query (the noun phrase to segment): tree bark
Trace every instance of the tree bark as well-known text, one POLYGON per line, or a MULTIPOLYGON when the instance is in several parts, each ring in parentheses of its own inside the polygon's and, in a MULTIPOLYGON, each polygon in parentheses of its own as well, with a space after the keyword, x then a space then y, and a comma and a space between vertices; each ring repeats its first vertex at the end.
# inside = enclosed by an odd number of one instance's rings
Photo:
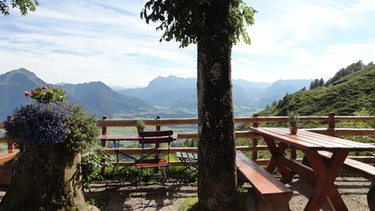
POLYGON ((205 33, 198 35, 198 80, 197 84, 198 96, 198 133, 199 137, 198 148, 198 191, 199 205, 205 210, 237 210, 236 172, 235 159, 234 126, 231 73, 231 53, 232 43, 230 39, 231 33, 230 10, 231 0, 213 0, 210 5, 204 8, 205 20, 205 33))
POLYGON ((54 144, 35 147, 28 147, 25 151, 21 152, 15 172, 12 178, 10 186, 0 204, 0 210, 16 211, 21 210, 29 211, 40 210, 99 210, 95 207, 86 205, 83 194, 82 188, 81 159, 80 154, 73 153, 69 153, 65 145, 61 144, 54 144))

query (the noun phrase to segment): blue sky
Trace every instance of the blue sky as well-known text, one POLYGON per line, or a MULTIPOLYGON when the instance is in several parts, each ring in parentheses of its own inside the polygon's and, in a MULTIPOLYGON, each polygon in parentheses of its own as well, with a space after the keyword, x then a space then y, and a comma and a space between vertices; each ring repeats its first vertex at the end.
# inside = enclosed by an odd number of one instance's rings
MULTIPOLYGON (((156 32, 155 24, 148 25, 140 18, 139 14, 146 0, 86 0, 82 1, 72 0, 39 0, 40 5, 36 11, 26 16, 21 16, 17 10, 11 10, 11 16, 0 17, 0 74, 23 67, 33 72, 40 78, 49 83, 65 82, 74 84, 95 81, 101 81, 107 84, 125 87, 144 87, 155 77, 173 75, 181 77, 196 77, 196 45, 181 49, 176 42, 159 42, 161 32, 156 32)), ((310 79, 323 78, 327 80, 344 67, 361 59, 365 64, 375 60, 375 0, 366 0, 245 0, 246 3, 256 9, 255 24, 247 28, 252 41, 251 46, 239 42, 232 50, 232 78, 258 82, 273 82, 279 79, 310 79)))

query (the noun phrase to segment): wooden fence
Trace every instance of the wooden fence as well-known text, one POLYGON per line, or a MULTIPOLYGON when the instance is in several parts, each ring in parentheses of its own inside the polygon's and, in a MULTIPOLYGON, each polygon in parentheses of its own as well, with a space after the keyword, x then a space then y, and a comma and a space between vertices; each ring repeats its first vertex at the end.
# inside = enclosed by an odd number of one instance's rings
MULTIPOLYGON (((375 122, 375 116, 335 116, 334 113, 330 113, 326 116, 300 116, 300 122, 317 122, 326 124, 328 126, 324 128, 311 128, 305 129, 310 131, 328 135, 340 137, 351 136, 368 136, 375 137, 375 128, 337 128, 335 123, 342 121, 352 121, 356 122, 360 121, 369 122, 375 122)), ((236 140, 242 138, 251 139, 251 144, 248 146, 237 146, 236 149, 242 151, 250 151, 252 159, 261 165, 266 164, 269 160, 263 160, 258 158, 258 152, 268 150, 266 145, 259 145, 259 139, 260 137, 250 131, 235 131, 235 136, 236 140)), ((197 126, 198 122, 197 118, 156 118, 154 119, 143 119, 147 127, 155 127, 155 130, 159 130, 164 127, 183 126, 197 126)), ((250 117, 241 117, 235 118, 235 124, 246 123, 255 127, 265 123, 287 123, 288 117, 286 116, 259 116, 256 114, 250 117)), ((105 115, 103 119, 99 119, 97 123, 102 130, 102 134, 110 133, 108 128, 117 127, 126 128, 131 127, 135 130, 135 126, 137 119, 109 119, 105 115)), ((176 131, 178 140, 184 140, 188 139, 197 140, 197 131, 187 132, 182 132, 176 131)), ((171 153, 174 153, 178 151, 197 151, 197 147, 171 147, 171 153)), ((139 148, 122 148, 118 151, 131 155, 139 154, 140 150, 139 148)), ((374 163, 375 159, 373 154, 372 156, 351 157, 353 158, 368 163, 374 163)), ((117 151, 113 148, 108 148, 106 142, 101 142, 102 145, 110 155, 116 155, 117 151)), ((8 152, 14 152, 14 145, 8 144, 8 152)), ((0 139, 0 143, 8 143, 8 138, 2 137, 0 139)), ((295 151, 291 150, 291 156, 296 157, 295 151)), ((177 162, 172 162, 172 165, 181 165, 181 163, 176 161, 177 162)), ((0 129, 4 127, 4 123, 0 121, 0 129)), ((118 165, 127 165, 127 162, 123 162, 118 165)), ((162 148, 161 150, 167 150, 162 148)))
MULTIPOLYGON (((0 137, 0 143, 6 143, 7 145, 7 150, 2 152, 0 150, 0 165, 1 165, 10 160, 14 158, 16 155, 18 151, 15 149, 14 144, 12 144, 8 138, 4 137, 0 137)), ((0 122, 0 129, 3 129, 4 127, 4 123, 2 122, 0 122)), ((11 117, 8 117, 8 121, 9 121, 11 117)))
MULTIPOLYGON (((326 124, 327 128, 311 128, 305 129, 310 131, 328 135, 340 137, 351 136, 371 136, 375 141, 375 128, 337 128, 335 123, 342 121, 352 121, 356 122, 360 121, 369 122, 375 122, 375 116, 337 116, 333 113, 330 113, 326 116, 300 116, 300 122, 317 122, 326 124)), ((266 164, 269 160, 263 160, 258 158, 258 152, 268 150, 266 145, 262 145, 258 144, 261 137, 252 132, 247 130, 248 131, 235 131, 235 136, 236 140, 242 138, 251 139, 251 144, 248 146, 237 146, 236 149, 242 151, 250 151, 252 160, 256 161, 258 164, 262 165, 266 164)), ((153 119, 143 119, 147 127, 155 127, 156 131, 164 127, 183 126, 197 126, 198 122, 197 118, 157 118, 153 119)), ((286 127, 288 118, 287 116, 259 116, 256 114, 250 117, 243 117, 235 118, 235 124, 246 123, 256 127, 263 123, 285 123, 286 127)), ((135 131, 135 126, 137 119, 109 119, 105 115, 102 120, 98 120, 98 126, 102 128, 102 134, 108 134, 108 128, 115 127, 133 127, 135 131)), ((178 140, 190 139, 197 140, 197 131, 189 132, 182 132, 176 131, 178 140)), ((120 148, 119 151, 130 155, 140 154, 140 150, 137 148, 120 148)), ((197 147, 171 147, 171 153, 174 153, 178 151, 197 151, 197 147)), ((368 163, 374 163, 375 159, 373 155, 371 156, 362 156, 350 157, 368 163)), ((106 148, 110 155, 116 155, 116 150, 112 148, 106 148)), ((291 149, 291 157, 296 158, 296 152, 291 149)), ((172 165, 181 165, 181 162, 172 162, 172 165)), ((118 164, 121 165, 128 165, 127 161, 118 164)), ((103 147, 107 146, 107 142, 102 142, 103 147)), ((164 151, 168 149, 160 149, 164 151)))

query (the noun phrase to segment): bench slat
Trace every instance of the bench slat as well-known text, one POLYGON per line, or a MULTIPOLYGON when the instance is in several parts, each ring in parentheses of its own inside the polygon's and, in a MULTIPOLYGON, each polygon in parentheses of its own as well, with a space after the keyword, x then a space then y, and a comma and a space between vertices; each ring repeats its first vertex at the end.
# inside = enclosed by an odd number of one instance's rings
POLYGON ((288 188, 271 174, 264 169, 260 167, 254 162, 241 152, 236 152, 236 163, 238 171, 244 176, 261 195, 266 201, 270 203, 275 205, 279 205, 284 204, 289 202, 294 192, 288 188))
MULTIPOLYGON (((366 163, 349 158, 346 158, 345 162, 343 167, 359 175, 360 176, 365 178, 371 181, 375 182, 375 167, 366 163)), ((329 158, 332 156, 332 153, 324 151, 319 151, 319 153, 322 157, 329 158)))
POLYGON ((178 151, 177 153, 176 151, 176 156, 177 158, 188 159, 198 160, 198 156, 197 153, 189 152, 178 151))
POLYGON ((1 165, 12 159, 16 156, 17 153, 15 152, 0 152, 0 163, 1 165))

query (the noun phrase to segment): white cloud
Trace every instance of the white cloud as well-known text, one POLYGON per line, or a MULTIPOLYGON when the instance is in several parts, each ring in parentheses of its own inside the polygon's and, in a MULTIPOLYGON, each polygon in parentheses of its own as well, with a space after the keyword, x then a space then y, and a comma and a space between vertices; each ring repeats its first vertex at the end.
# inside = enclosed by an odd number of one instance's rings
MULTIPOLYGON (((0 18, 1 29, 0 38, 0 74, 14 69, 24 67, 34 72, 45 81, 53 83, 61 82, 80 83, 92 81, 102 81, 109 85, 136 86, 146 86, 149 81, 158 76, 176 75, 182 77, 196 77, 196 45, 181 50, 176 42, 159 42, 162 32, 156 32, 154 23, 148 25, 139 16, 145 1, 124 0, 120 1, 110 0, 105 1, 93 0, 82 1, 64 0, 42 1, 36 12, 23 17, 16 11, 12 11, 11 16, 0 18)), ((256 81, 275 81, 279 79, 298 78, 316 79, 321 77, 330 78, 340 69, 359 60, 370 63, 375 57, 375 36, 375 30, 373 26, 375 21, 375 1, 369 0, 344 1, 330 0, 304 0, 300 1, 290 0, 279 1, 275 0, 264 1, 260 0, 251 1, 246 0, 247 4, 259 11, 255 15, 255 25, 247 27, 253 44, 238 43, 233 49, 232 63, 233 77, 256 81)))

